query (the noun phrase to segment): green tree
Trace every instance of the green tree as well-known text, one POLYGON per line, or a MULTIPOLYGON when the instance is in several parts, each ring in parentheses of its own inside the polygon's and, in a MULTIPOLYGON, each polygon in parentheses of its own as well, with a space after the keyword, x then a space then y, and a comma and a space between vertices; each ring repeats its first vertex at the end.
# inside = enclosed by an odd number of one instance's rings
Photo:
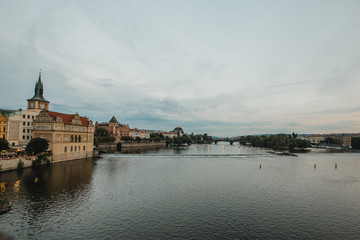
POLYGON ((8 141, 4 138, 1 138, 0 141, 0 151, 9 149, 9 145, 8 141))
POLYGON ((42 152, 48 151, 47 150, 49 145, 48 140, 47 140, 43 138, 34 138, 30 140, 30 141, 27 145, 25 150, 28 154, 32 154, 36 155, 42 152))
POLYGON ((28 154, 32 154, 36 155, 40 153, 44 152, 48 149, 49 145, 49 141, 44 138, 34 138, 30 140, 30 142, 26 146, 25 150, 28 154))
POLYGON ((351 139, 351 147, 355 149, 360 149, 360 137, 355 137, 351 139))
POLYGON ((100 127, 96 129, 94 135, 100 137, 106 137, 110 136, 109 131, 104 128, 100 127))
POLYGON ((121 140, 125 142, 130 142, 135 140, 130 136, 123 136, 122 135, 121 140))

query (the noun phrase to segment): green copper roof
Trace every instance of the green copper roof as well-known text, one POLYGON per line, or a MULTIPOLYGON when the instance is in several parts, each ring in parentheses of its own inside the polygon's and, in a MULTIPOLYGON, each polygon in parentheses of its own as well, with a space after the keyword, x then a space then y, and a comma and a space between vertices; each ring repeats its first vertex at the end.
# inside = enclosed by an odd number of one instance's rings
POLYGON ((29 99, 27 99, 27 101, 34 100, 46 102, 50 102, 46 100, 43 96, 43 85, 41 79, 41 71, 39 74, 39 78, 35 86, 35 93, 33 97, 29 99))

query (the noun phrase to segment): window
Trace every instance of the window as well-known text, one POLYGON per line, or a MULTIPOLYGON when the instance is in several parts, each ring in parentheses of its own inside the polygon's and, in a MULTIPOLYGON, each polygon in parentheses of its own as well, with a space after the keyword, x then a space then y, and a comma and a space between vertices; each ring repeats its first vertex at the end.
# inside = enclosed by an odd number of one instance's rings
POLYGON ((77 142, 77 135, 75 135, 75 142, 77 142))
POLYGON ((34 116, 32 116, 33 121, 34 120, 34 116))
POLYGON ((30 115, 27 115, 27 118, 30 119, 30 115))
POLYGON ((67 152, 67 147, 65 147, 64 150, 64 152, 67 152))
POLYGON ((79 146, 78 145, 79 153, 81 151, 81 147, 79 146))
POLYGON ((23 133, 25 133, 25 129, 23 129, 23 133))
POLYGON ((27 139, 29 139, 29 136, 27 136, 27 139))
POLYGON ((85 146, 83 146, 83 151, 85 151, 85 146))
POLYGON ((25 118, 25 115, 23 115, 23 118, 25 118))
POLYGON ((27 129, 27 133, 31 132, 30 131, 30 129, 27 129))
POLYGON ((73 147, 71 145, 70 151, 73 152, 73 147))
POLYGON ((72 134, 71 136, 71 142, 75 141, 74 140, 74 138, 72 134))
POLYGON ((23 134, 22 139, 25 139, 25 136, 23 134))
POLYGON ((30 126, 30 122, 28 122, 27 125, 30 126))
POLYGON ((77 149, 77 146, 75 146, 75 151, 74 149, 75 153, 77 149))
POLYGON ((16 143, 12 142, 12 146, 15 146, 15 144, 16 143))
POLYGON ((81 142, 81 136, 79 134, 79 142, 81 142))
POLYGON ((24 127, 25 126, 25 122, 23 122, 24 127))

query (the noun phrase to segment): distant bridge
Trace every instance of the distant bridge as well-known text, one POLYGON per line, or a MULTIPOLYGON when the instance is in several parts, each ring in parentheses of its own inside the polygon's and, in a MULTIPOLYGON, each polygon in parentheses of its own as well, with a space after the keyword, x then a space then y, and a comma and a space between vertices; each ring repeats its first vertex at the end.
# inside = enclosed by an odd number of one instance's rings
POLYGON ((217 139, 212 141, 216 144, 219 142, 229 142, 231 146, 232 145, 233 145, 234 142, 240 142, 240 139, 231 139, 226 138, 222 139, 217 139))

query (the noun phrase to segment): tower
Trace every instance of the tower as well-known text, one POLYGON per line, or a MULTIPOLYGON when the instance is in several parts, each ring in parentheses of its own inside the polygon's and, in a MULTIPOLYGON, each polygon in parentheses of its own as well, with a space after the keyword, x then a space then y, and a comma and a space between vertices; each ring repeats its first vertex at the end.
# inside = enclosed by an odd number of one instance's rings
POLYGON ((33 97, 29 99, 27 99, 28 103, 28 110, 49 110, 49 104, 50 102, 46 100, 43 96, 43 84, 41 80, 41 73, 40 71, 38 80, 35 86, 35 92, 33 97))

